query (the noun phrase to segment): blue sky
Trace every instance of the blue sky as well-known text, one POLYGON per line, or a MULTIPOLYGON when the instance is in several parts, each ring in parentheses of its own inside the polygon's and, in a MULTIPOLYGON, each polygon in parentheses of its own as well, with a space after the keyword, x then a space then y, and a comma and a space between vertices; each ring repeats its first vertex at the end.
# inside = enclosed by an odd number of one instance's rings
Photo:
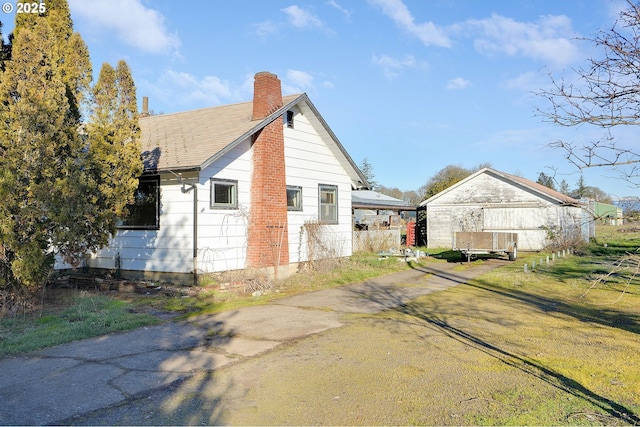
MULTIPOLYGON (((625 2, 620 0, 523 1, 489 0, 262 0, 69 0, 75 30, 80 32, 89 47, 96 77, 101 64, 125 59, 133 70, 139 100, 148 95, 151 109, 160 114, 251 100, 253 74, 267 70, 280 76, 285 94, 306 92, 357 164, 367 157, 379 184, 414 191, 445 166, 453 164, 469 168, 489 162, 498 170, 536 180, 541 171, 565 179, 573 189, 579 177, 577 170, 563 159, 562 153, 545 147, 558 138, 580 143, 599 133, 594 128, 564 129, 542 122, 535 107, 547 107, 543 99, 531 93, 549 85, 548 72, 558 75, 579 65, 593 53, 591 45, 577 39, 611 27, 625 2)), ((585 184, 599 187, 614 197, 637 196, 639 191, 618 179, 609 168, 584 171, 585 184)), ((12 29, 14 14, 1 14, 5 36, 12 29)), ((625 129, 619 136, 631 141, 631 132, 625 129)))

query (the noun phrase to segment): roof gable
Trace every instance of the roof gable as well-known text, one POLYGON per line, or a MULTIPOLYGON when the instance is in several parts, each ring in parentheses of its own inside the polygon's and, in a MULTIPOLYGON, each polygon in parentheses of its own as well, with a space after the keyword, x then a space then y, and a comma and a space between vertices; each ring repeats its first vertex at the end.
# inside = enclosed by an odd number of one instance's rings
POLYGON ((487 174, 499 177, 513 185, 522 187, 535 194, 542 197, 548 198, 559 204, 580 205, 581 203, 577 200, 540 184, 522 177, 508 174, 489 168, 485 168, 480 170, 419 204, 423 206, 437 199, 483 174, 487 174))
POLYGON ((200 170, 210 165, 241 142, 280 117, 296 104, 309 118, 311 123, 351 178, 355 187, 367 186, 366 179, 305 93, 283 96, 283 106, 262 120, 252 120, 253 101, 170 114, 144 117, 140 118, 141 136, 141 148, 145 171, 161 171, 200 170))
MULTIPOLYGON (((253 102, 248 102, 219 106, 183 112, 144 117, 140 118, 141 136, 141 150, 146 171, 153 171, 195 169, 201 169, 209 159, 245 135, 250 134, 265 126, 273 119, 269 120, 270 116, 260 121, 251 120, 253 102)), ((286 104, 303 95, 298 94, 283 97, 283 103, 286 104)))

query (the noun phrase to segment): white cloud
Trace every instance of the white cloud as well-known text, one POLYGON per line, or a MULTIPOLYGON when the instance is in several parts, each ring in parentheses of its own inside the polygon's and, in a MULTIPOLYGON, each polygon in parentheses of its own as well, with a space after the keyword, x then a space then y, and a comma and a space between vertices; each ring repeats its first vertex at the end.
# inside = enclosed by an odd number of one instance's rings
POLYGON ((321 28, 323 25, 322 21, 315 16, 309 12, 295 5, 293 5, 281 10, 287 15, 290 24, 297 28, 321 28))
POLYGON ((531 72, 527 72, 519 75, 506 81, 503 85, 506 89, 527 92, 533 92, 538 91, 542 88, 550 84, 550 79, 541 73, 531 72))
POLYGON ((446 88, 449 90, 457 90, 464 89, 470 86, 471 82, 461 77, 457 77, 457 78, 449 80, 447 83, 446 88))
MULTIPOLYGON (((292 5, 280 10, 285 14, 286 21, 280 21, 276 22, 269 20, 254 24, 255 33, 263 39, 273 34, 277 34, 282 29, 289 26, 304 30, 315 29, 330 35, 335 34, 332 30, 327 28, 322 20, 309 11, 296 5, 292 5)), ((337 8, 341 6, 328 3, 337 8)))
POLYGON ((123 42, 146 52, 155 53, 169 53, 174 52, 180 47, 180 41, 178 35, 167 30, 164 21, 164 16, 156 10, 148 8, 142 4, 140 0, 69 0, 70 6, 73 13, 82 16, 91 22, 94 27, 100 27, 114 32, 117 38, 123 42))
POLYGON ((144 82, 143 84, 151 95, 150 104, 153 109, 153 99, 157 98, 162 104, 169 104, 177 107, 186 106, 199 108, 219 105, 246 100, 244 85, 236 87, 231 83, 214 76, 197 77, 189 73, 166 69, 155 82, 144 82))
POLYGON ((572 39, 577 35, 572 28, 570 19, 563 15, 548 15, 542 16, 535 22, 522 22, 493 13, 490 18, 478 20, 469 20, 456 26, 460 31, 470 35, 474 38, 474 45, 477 51, 487 55, 504 54, 510 56, 522 56, 548 62, 554 65, 562 65, 570 63, 576 60, 581 56, 577 47, 572 39))
POLYGON ((396 24, 399 27, 414 37, 418 38, 426 46, 451 47, 451 42, 445 31, 431 22, 416 23, 413 16, 402 0, 370 0, 370 3, 377 5, 382 9, 383 13, 392 19, 396 24))
POLYGON ((373 55, 372 60, 373 63, 381 67, 388 78, 395 78, 399 73, 408 68, 428 68, 428 64, 422 61, 418 61, 413 55, 407 55, 403 58, 395 58, 384 54, 382 55, 373 55))
POLYGON ((326 3, 330 6, 341 12, 345 17, 345 18, 349 19, 351 16, 352 12, 349 10, 343 7, 334 0, 330 0, 326 3))
POLYGON ((256 34, 262 38, 266 38, 268 36, 272 34, 276 34, 278 31, 278 25, 272 21, 265 21, 254 25, 256 34))
POLYGON ((283 92, 287 94, 297 93, 304 92, 310 92, 315 88, 314 79, 313 75, 309 73, 304 71, 288 69, 286 72, 285 78, 283 80, 283 92))

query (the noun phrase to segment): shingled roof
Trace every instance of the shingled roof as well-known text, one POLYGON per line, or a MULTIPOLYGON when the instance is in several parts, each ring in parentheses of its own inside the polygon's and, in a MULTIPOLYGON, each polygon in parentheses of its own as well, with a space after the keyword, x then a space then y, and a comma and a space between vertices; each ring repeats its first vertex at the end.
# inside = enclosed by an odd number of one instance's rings
POLYGON ((252 120, 253 101, 169 114, 141 117, 139 121, 141 129, 141 148, 145 172, 152 173, 167 171, 175 172, 192 170, 199 171, 210 165, 247 138, 281 116, 295 105, 302 111, 323 139, 329 142, 329 147, 352 180, 354 188, 369 187, 366 179, 305 93, 283 96, 283 106, 262 120, 252 120))
POLYGON ((265 126, 304 95, 298 94, 283 97, 283 107, 263 120, 252 120, 252 101, 176 113, 143 117, 139 119, 141 130, 141 149, 146 172, 154 172, 173 170, 200 170, 243 139, 265 126))
POLYGON ((509 178, 513 181, 516 181, 525 186, 535 190, 540 193, 546 194, 548 196, 559 201, 564 204, 577 205, 582 203, 578 200, 573 198, 560 192, 533 181, 527 179, 519 176, 498 172, 504 176, 509 178))

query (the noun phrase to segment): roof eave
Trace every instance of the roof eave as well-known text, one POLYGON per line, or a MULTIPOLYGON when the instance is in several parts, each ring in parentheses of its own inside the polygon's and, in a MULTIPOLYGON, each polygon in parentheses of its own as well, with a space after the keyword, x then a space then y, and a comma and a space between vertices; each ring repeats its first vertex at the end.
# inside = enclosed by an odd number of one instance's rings
POLYGON ((174 172, 180 173, 185 172, 199 172, 202 168, 198 165, 191 166, 185 166, 167 167, 148 169, 143 170, 143 175, 156 175, 161 173, 174 172))
POLYGON ((212 164, 239 145, 240 143, 253 135, 281 116, 286 111, 299 102, 302 98, 306 98, 307 94, 302 94, 275 111, 268 116, 261 120, 256 120, 256 125, 230 143, 222 149, 206 160, 200 165, 200 169, 204 169, 212 164))
POLYGON ((370 185, 363 174, 348 153, 342 144, 322 116, 313 103, 311 102, 306 93, 301 96, 316 116, 329 135, 348 162, 357 177, 357 180, 353 180, 354 187, 357 188, 363 186, 370 189, 370 185))

